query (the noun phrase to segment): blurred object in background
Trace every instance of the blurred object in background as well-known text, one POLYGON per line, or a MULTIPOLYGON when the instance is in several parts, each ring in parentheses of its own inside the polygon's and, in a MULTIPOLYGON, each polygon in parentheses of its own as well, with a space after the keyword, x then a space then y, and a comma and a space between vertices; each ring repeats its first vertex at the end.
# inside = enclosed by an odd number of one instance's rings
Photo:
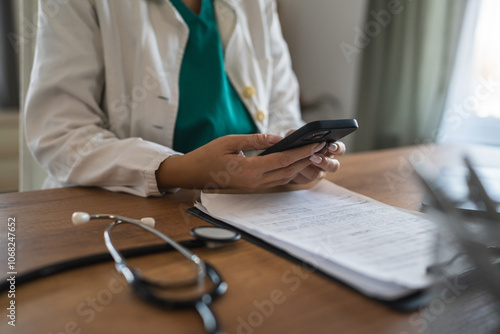
POLYGON ((0 2, 0 193, 17 191, 19 184, 19 107, 18 50, 16 43, 20 39, 15 26, 18 22, 15 16, 16 10, 18 5, 17 0, 5 0, 0 2))
POLYGON ((464 211, 456 209, 451 188, 441 187, 444 183, 439 180, 440 176, 432 177, 425 171, 417 169, 417 174, 429 197, 429 205, 425 208, 438 226, 435 245, 435 264, 429 267, 427 272, 434 277, 434 284, 428 292, 430 303, 421 313, 427 315, 420 324, 419 332, 432 333, 472 333, 491 334, 500 332, 500 215, 497 211, 498 203, 494 202, 488 193, 486 185, 482 183, 478 172, 467 157, 464 161, 467 170, 466 179, 468 199, 483 211, 481 215, 465 215, 464 211))
POLYGON ((324 93, 311 100, 307 100, 302 97, 300 103, 301 105, 302 117, 306 122, 310 122, 318 120, 331 120, 344 118, 342 116, 342 106, 340 101, 333 95, 328 93, 324 93))
MULTIPOLYGON (((448 198, 458 209, 462 210, 466 213, 471 215, 480 214, 479 210, 484 212, 484 208, 478 207, 477 203, 470 199, 470 189, 467 182, 468 176, 468 169, 464 166, 446 166, 441 169, 436 179, 436 185, 443 189, 446 189, 448 198)), ((500 213, 500 168, 492 167, 477 167, 476 169, 481 181, 493 202, 496 203, 497 209, 500 213)), ((425 197, 423 205, 432 205, 429 197, 425 197)))
POLYGON ((11 43, 11 39, 14 33, 14 28, 13 11, 11 1, 1 1, 0 4, 0 82, 0 111, 2 110, 16 108, 19 106, 19 86, 17 64, 15 49, 11 43))

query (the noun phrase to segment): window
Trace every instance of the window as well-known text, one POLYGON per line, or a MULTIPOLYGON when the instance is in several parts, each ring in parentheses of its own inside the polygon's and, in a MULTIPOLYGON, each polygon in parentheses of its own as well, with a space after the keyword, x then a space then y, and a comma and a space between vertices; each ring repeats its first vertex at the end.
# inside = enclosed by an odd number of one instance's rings
POLYGON ((467 13, 464 24, 460 49, 457 58, 455 72, 451 83, 447 106, 441 126, 438 142, 463 142, 494 145, 500 145, 500 40, 497 35, 500 30, 500 0, 483 0, 481 1, 471 1, 473 7, 467 13))

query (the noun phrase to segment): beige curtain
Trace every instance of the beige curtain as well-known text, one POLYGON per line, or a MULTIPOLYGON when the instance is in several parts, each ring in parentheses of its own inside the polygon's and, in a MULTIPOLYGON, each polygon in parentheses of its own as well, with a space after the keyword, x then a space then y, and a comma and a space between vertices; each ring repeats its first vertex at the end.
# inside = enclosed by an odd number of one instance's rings
POLYGON ((368 12, 365 26, 358 29, 357 48, 363 52, 357 113, 360 129, 357 134, 354 150, 359 151, 409 145, 425 142, 434 141, 443 112, 455 58, 465 10, 468 0, 369 0, 368 12))
POLYGON ((29 85, 31 71, 33 63, 36 39, 36 33, 38 4, 38 0, 19 0, 20 4, 19 9, 20 13, 19 26, 19 35, 17 39, 17 45, 20 51, 20 66, 21 98, 20 137, 20 181, 19 190, 22 191, 40 189, 46 174, 32 156, 27 147, 24 138, 24 102, 27 89, 29 85))

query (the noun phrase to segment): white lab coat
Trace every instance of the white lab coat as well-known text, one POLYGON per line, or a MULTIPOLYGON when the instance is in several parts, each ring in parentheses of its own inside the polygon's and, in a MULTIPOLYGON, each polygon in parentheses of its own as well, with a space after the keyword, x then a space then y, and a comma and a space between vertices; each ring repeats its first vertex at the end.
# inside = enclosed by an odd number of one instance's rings
MULTIPOLYGON (((180 154, 171 149, 178 106, 179 89, 178 82, 180 67, 189 31, 180 15, 168 0, 94 0, 56 1, 40 0, 40 11, 36 53, 26 104, 26 135, 30 150, 50 175, 44 186, 53 187, 73 184, 99 186, 115 191, 123 191, 142 196, 160 196, 154 172, 169 155, 180 154)), ((231 81, 253 118, 260 132, 284 135, 285 131, 302 125, 298 103, 298 84, 292 69, 287 47, 282 37, 274 0, 214 0, 214 7, 225 54, 226 70, 231 81)))

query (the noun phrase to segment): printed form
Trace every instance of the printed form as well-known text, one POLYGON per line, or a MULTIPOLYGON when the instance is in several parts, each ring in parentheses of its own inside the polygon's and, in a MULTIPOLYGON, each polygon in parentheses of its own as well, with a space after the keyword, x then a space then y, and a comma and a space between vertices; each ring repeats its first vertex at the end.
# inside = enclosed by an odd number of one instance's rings
POLYGON ((424 217, 421 213, 402 210, 379 202, 336 185, 323 179, 311 189, 269 194, 218 194, 202 193, 201 202, 194 204, 198 209, 214 217, 265 241, 371 297, 387 300, 394 300, 426 287, 432 282, 425 269, 433 262, 433 246, 435 235, 435 224, 424 217))

